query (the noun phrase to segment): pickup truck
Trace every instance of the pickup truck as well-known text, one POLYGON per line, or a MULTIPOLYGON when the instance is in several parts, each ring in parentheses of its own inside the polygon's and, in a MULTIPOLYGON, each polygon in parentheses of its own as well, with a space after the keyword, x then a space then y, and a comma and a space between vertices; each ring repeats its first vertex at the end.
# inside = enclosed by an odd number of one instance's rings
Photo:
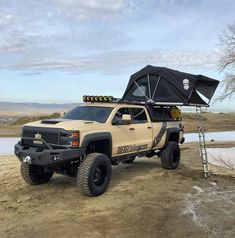
POLYGON ((180 149, 179 144, 184 142, 183 131, 184 127, 180 110, 176 107, 119 103, 109 98, 102 102, 87 102, 78 106, 59 119, 51 119, 38 121, 26 124, 22 128, 22 135, 21 139, 15 146, 15 154, 19 159, 21 163, 21 174, 23 179, 28 183, 32 185, 42 184, 48 182, 55 173, 76 177, 78 186, 83 194, 91 196, 97 196, 105 192, 111 180, 112 166, 121 163, 132 163, 137 156, 151 157, 155 155, 160 156, 162 167, 166 169, 176 169, 180 161, 180 149))

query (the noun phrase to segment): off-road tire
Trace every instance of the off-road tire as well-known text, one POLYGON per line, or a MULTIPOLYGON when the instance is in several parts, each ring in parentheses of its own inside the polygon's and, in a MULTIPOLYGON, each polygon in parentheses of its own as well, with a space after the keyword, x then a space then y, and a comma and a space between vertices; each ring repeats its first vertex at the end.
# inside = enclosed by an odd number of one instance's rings
POLYGON ((167 146, 166 148, 161 151, 161 163, 163 168, 168 169, 176 169, 178 167, 180 160, 180 148, 177 142, 171 141, 170 141, 167 146))
POLYGON ((99 153, 89 153, 84 159, 81 163, 78 169, 77 178, 77 183, 82 193, 89 196, 97 196, 103 194, 106 190, 110 182, 112 173, 111 163, 109 158, 105 154, 99 153))
POLYGON ((21 163, 21 168, 20 166, 21 174, 21 175, 25 182, 31 185, 37 185, 41 184, 46 183, 50 180, 53 175, 53 171, 49 172, 45 172, 43 167, 41 166, 34 165, 27 163, 21 163))
POLYGON ((126 160, 125 160, 121 163, 125 164, 129 164, 133 163, 136 157, 137 156, 130 156, 130 158, 126 160))

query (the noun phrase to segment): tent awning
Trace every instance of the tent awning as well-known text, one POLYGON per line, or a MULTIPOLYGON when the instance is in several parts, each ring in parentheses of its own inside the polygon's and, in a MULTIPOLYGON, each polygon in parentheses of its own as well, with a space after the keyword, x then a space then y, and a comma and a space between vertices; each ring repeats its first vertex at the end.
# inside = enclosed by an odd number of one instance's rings
POLYGON ((163 67, 157 67, 148 65, 136 73, 131 76, 128 84, 124 94, 121 100, 127 102, 132 102, 149 103, 163 105, 177 105, 192 106, 196 105, 203 106, 208 106, 211 99, 219 83, 219 80, 212 79, 202 75, 195 75, 186 73, 163 67))

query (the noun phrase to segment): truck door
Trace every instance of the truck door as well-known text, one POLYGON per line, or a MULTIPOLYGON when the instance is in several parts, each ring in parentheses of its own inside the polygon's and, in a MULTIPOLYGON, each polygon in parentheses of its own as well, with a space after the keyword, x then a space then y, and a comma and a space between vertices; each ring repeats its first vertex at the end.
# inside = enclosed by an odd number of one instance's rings
POLYGON ((148 115, 146 109, 141 107, 142 108, 132 108, 130 109, 132 118, 131 125, 132 128, 134 128, 135 136, 135 141, 140 145, 144 144, 146 145, 147 144, 148 149, 151 148, 152 144, 152 133, 153 131, 152 124, 148 115))
POLYGON ((151 147, 152 143, 152 126, 150 121, 146 114, 145 108, 133 108, 123 107, 118 110, 114 116, 112 125, 113 155, 118 155, 134 153, 139 151, 143 151, 147 150, 151 147), (132 119, 130 125, 122 125, 121 120, 123 114, 130 114, 132 119), (117 122, 120 121, 120 123, 117 122))

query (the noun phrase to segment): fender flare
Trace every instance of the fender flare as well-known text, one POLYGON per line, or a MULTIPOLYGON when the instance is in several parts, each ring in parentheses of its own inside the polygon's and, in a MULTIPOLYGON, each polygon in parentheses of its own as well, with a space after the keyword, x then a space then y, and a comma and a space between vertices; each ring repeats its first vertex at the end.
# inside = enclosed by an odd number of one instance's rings
POLYGON ((112 155, 112 138, 111 133, 107 132, 98 132, 100 133, 95 133, 89 134, 85 136, 84 136, 83 140, 81 144, 81 147, 86 148, 87 148, 88 145, 92 142, 103 140, 107 140, 109 141, 110 151, 110 158, 112 155))
MULTIPOLYGON (((168 128, 166 131, 166 137, 165 142, 163 148, 166 148, 167 144, 168 144, 169 140, 171 134, 176 133, 180 136, 180 128, 175 127, 173 128, 168 128)), ((179 138, 177 142, 179 143, 179 138)))

